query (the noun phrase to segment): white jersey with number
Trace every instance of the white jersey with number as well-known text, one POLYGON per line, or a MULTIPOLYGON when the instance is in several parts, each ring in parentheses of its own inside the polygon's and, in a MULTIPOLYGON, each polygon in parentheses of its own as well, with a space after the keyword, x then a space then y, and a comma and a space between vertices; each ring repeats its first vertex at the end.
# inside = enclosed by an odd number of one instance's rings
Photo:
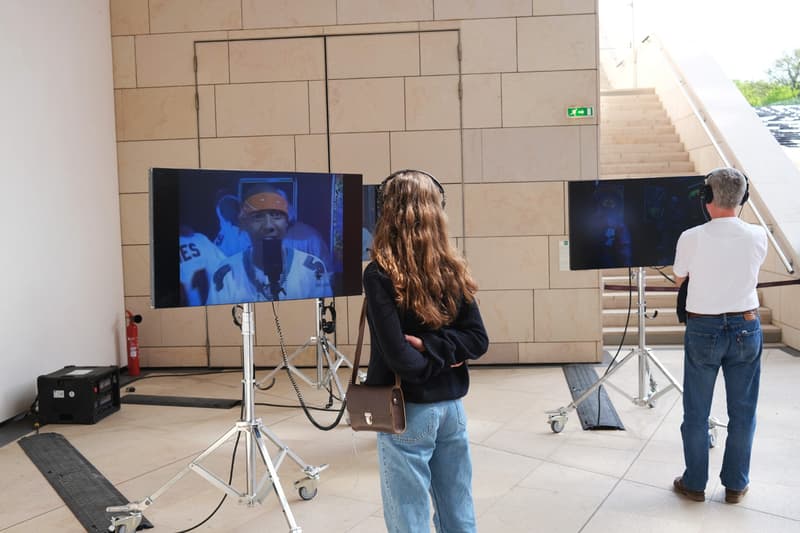
POLYGON ((182 292, 181 297, 181 304, 191 306, 205 305, 211 286, 211 276, 215 271, 219 263, 227 257, 202 233, 194 233, 190 235, 179 235, 180 279, 182 292))
POLYGON ((303 299, 332 297, 333 293, 330 283, 330 277, 322 260, 316 256, 291 248, 283 248, 284 256, 283 272, 276 288, 279 297, 275 298, 267 275, 250 260, 252 248, 248 249, 223 261, 212 276, 208 304, 230 304, 262 301, 303 299))

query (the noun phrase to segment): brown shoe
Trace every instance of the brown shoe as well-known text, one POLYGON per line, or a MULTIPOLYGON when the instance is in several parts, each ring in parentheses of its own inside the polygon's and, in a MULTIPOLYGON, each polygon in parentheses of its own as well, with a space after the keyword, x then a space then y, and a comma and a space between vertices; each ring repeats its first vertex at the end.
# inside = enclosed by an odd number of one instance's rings
POLYGON ((674 491, 684 496, 693 501, 700 502, 705 502, 705 495, 704 491, 696 491, 687 489, 683 484, 682 477, 676 477, 673 483, 674 491))
POLYGON ((735 504, 739 503, 748 491, 750 486, 748 486, 741 490, 734 490, 726 488, 725 493, 725 501, 731 504, 735 504))

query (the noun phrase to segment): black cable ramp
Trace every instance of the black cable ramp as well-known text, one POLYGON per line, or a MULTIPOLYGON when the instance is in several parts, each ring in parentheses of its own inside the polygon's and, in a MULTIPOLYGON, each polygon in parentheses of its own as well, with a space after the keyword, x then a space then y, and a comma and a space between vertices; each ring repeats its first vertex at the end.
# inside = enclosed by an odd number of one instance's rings
MULTIPOLYGON (((599 388, 599 396, 596 390, 578 405, 576 411, 584 430, 621 430, 625 429, 602 384, 599 388)), ((574 402, 578 398, 598 380, 593 364, 567 364, 562 367, 574 402)))
POLYGON ((237 406, 242 402, 238 399, 211 398, 193 397, 166 396, 135 394, 127 394, 121 398, 121 403, 128 404, 170 406, 227 409, 237 406))
MULTIPOLYGON (((43 433, 23 438, 17 441, 29 458, 40 471, 87 532, 107 532, 110 525, 112 514, 105 511, 106 507, 125 505, 131 502, 121 493, 62 435, 55 433, 43 433)), ((138 529, 149 529, 154 527, 144 516, 138 529)))

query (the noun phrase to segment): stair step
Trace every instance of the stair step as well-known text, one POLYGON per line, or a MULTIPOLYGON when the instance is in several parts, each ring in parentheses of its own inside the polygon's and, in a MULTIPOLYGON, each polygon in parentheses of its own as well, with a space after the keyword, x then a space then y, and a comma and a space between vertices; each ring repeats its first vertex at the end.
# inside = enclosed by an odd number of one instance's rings
POLYGON ((650 144, 673 143, 677 143, 681 142, 679 137, 676 133, 668 134, 645 133, 637 134, 628 132, 610 133, 601 131, 601 145, 608 144, 650 144))
POLYGON ((650 124, 641 126, 624 126, 610 125, 608 126, 601 124, 600 131, 601 139, 604 137, 613 137, 621 134, 632 135, 675 134, 675 130, 672 123, 665 125, 650 124))
POLYGON ((600 92, 602 98, 608 97, 612 98, 618 96, 637 96, 641 95, 650 96, 657 96, 654 88, 629 88, 625 89, 619 89, 605 90, 600 92))
POLYGON ((601 115, 600 127, 601 131, 606 128, 614 127, 621 128, 657 126, 671 126, 672 122, 665 113, 662 112, 661 115, 643 118, 641 113, 634 113, 623 115, 608 115, 610 114, 601 115))
POLYGON ((603 117, 614 115, 618 113, 631 115, 636 114, 643 118, 651 117, 654 114, 667 116, 667 112, 664 109, 664 107, 658 99, 654 98, 653 100, 636 100, 615 102, 612 104, 600 103, 600 113, 603 117))
POLYGON ((654 153, 665 152, 684 152, 683 143, 679 142, 673 143, 606 143, 600 142, 600 152, 617 152, 627 154, 639 152, 650 152, 654 153))
MULTIPOLYGON (((645 285, 645 291, 647 294, 647 288, 655 286, 662 287, 675 287, 674 283, 657 273, 652 273, 645 271, 644 281, 645 285)), ((627 274, 623 276, 616 276, 606 275, 605 272, 602 278, 603 285, 630 285, 637 286, 637 282, 629 280, 627 274)))
MULTIPOLYGON (((601 170, 600 177, 602 179, 617 179, 640 178, 676 177, 676 172, 674 171, 651 171, 646 173, 641 171, 621 172, 618 173, 605 171, 605 172, 601 170)), ((694 170, 689 172, 682 172, 677 175, 695 175, 694 170)))
MULTIPOLYGON (((675 308, 677 297, 677 292, 645 292, 645 301, 648 307, 657 308, 675 308)), ((603 292, 602 299, 603 309, 622 309, 627 310, 629 297, 627 292, 617 291, 613 292, 603 292)), ((638 292, 634 290, 631 296, 631 305, 634 310, 638 307, 638 292)))
MULTIPOLYGON (((610 268, 602 269, 602 276, 606 277, 623 276, 627 278, 629 273, 629 269, 625 267, 621 267, 617 268, 610 268)), ((645 276, 654 275, 659 275, 660 277, 659 270, 672 277, 672 266, 667 266, 665 267, 660 267, 657 269, 653 267, 645 267, 644 272, 645 276)), ((631 269, 634 274, 638 271, 638 266, 631 269)))
POLYGON ((600 164, 600 175, 613 174, 624 174, 637 173, 642 176, 660 172, 687 173, 694 172, 694 164, 690 161, 664 161, 660 162, 630 163, 614 163, 600 164))
MULTIPOLYGON (((677 326, 652 326, 646 325, 646 345, 650 346, 657 345, 683 345, 685 328, 683 325, 677 326)), ((762 324, 763 339, 765 343, 780 343, 782 338, 781 333, 781 329, 777 326, 770 324, 762 324)), ((611 346, 618 345, 622 336, 623 327, 610 327, 608 328, 603 328, 603 344, 611 346)), ((625 339, 625 345, 634 345, 638 344, 638 327, 634 325, 628 327, 627 333, 625 339)))
POLYGON ((601 99, 600 109, 602 110, 619 111, 617 110, 625 111, 634 108, 651 110, 649 109, 664 110, 660 100, 657 96, 654 95, 650 98, 642 98, 640 97, 628 99, 620 98, 612 98, 608 99, 604 98, 601 99))
POLYGON ((610 119, 612 120, 624 117, 628 117, 644 119, 655 117, 668 117, 667 113, 660 101, 656 99, 652 100, 638 100, 622 101, 616 102, 612 105, 601 104, 599 115, 602 120, 610 119))
POLYGON ((607 98, 601 97, 600 110, 609 109, 613 111, 635 108, 641 106, 646 106, 647 109, 652 109, 663 108, 661 101, 656 95, 630 95, 628 96, 620 96, 607 98))
POLYGON ((689 161, 689 154, 685 152, 620 152, 616 151, 612 152, 600 149, 600 160, 601 164, 605 163, 628 162, 636 163, 666 161, 689 161))

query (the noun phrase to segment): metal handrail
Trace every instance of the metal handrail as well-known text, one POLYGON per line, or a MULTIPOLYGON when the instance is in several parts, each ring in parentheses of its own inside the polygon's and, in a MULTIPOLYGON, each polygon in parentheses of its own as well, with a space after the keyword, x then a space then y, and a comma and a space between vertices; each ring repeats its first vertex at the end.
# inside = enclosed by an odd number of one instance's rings
MULTIPOLYGON (((679 74, 670 56, 659 43, 658 49, 666 61, 669 67, 671 75, 686 99, 695 116, 699 121, 704 131, 708 137, 717 153, 726 167, 732 167, 732 165, 724 153, 711 130, 695 104, 694 99, 687 90, 685 81, 679 74)), ((765 230, 768 238, 784 266, 789 274, 794 274, 795 271, 791 262, 783 251, 764 219, 753 202, 751 200, 750 207, 758 222, 765 230)), ((647 36, 642 41, 643 44, 648 41, 651 36, 647 36)))

